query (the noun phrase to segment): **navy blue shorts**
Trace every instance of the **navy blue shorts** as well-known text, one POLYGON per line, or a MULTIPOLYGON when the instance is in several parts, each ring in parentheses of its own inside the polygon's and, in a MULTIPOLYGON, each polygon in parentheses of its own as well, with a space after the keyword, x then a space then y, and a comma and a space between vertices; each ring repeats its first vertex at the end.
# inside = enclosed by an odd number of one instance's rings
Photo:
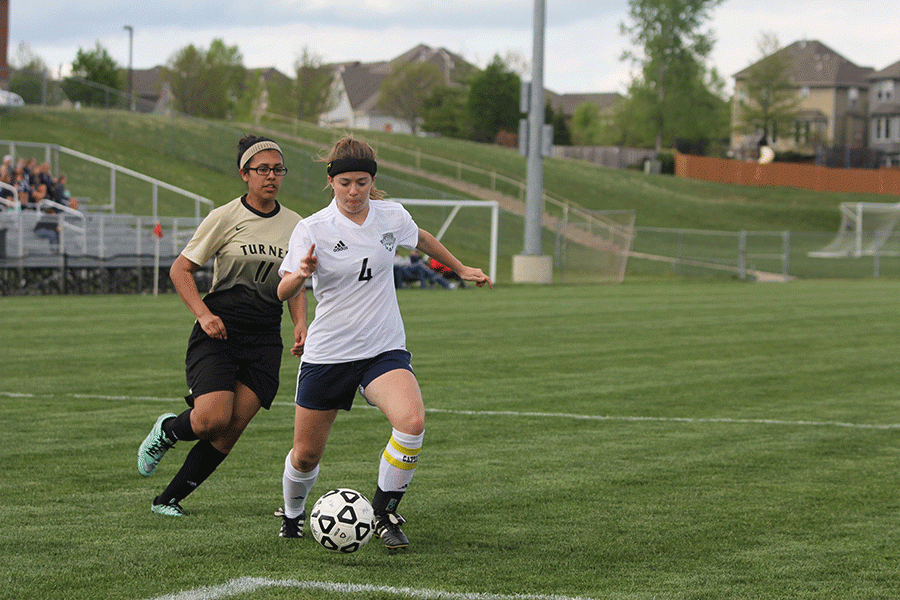
POLYGON ((391 350, 372 358, 334 364, 317 364, 302 362, 298 376, 295 403, 300 406, 313 410, 350 410, 357 390, 361 390, 378 377, 392 370, 403 369, 413 372, 411 365, 411 354, 405 350, 391 350))

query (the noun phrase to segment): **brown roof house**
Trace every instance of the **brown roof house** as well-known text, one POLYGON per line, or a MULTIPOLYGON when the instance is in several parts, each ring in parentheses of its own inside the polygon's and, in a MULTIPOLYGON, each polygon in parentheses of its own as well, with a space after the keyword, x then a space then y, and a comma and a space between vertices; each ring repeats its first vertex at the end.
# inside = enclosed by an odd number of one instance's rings
POLYGON ((431 62, 441 70, 448 85, 460 81, 478 68, 461 57, 442 48, 434 49, 424 45, 420 45, 391 60, 369 63, 355 62, 341 63, 333 65, 335 72, 333 87, 334 99, 333 108, 319 116, 320 126, 411 133, 411 125, 402 119, 382 113, 377 106, 382 82, 395 70, 406 63, 417 62, 431 62))
POLYGON ((888 166, 900 166, 900 60, 882 70, 872 73, 869 77, 870 86, 869 91, 869 147, 884 152, 883 165, 888 166))
POLYGON ((865 148, 867 144, 868 97, 869 77, 874 69, 856 65, 821 42, 813 40, 801 40, 777 51, 773 56, 784 57, 787 68, 787 77, 795 87, 798 100, 798 111, 792 130, 785 132, 757 132, 753 134, 741 133, 740 104, 747 101, 746 80, 756 63, 735 74, 735 91, 732 106, 732 147, 739 156, 742 150, 757 146, 762 135, 767 135, 769 144, 777 150, 812 151, 816 143, 849 148, 865 148))

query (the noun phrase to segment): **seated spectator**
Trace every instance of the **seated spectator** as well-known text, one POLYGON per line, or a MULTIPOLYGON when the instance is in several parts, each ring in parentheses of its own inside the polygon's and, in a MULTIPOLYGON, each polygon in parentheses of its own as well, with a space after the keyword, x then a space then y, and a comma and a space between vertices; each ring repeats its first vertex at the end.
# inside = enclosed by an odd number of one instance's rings
POLYGON ((32 203, 31 198, 31 189, 30 178, 24 170, 24 165, 20 164, 16 168, 14 175, 14 185, 17 189, 18 199, 22 208, 32 209, 36 209, 36 204, 32 203))
POLYGON ((449 283, 446 279, 429 268, 421 255, 417 250, 413 250, 411 254, 407 257, 402 257, 395 254, 394 274, 395 280, 395 287, 400 288, 405 287, 405 283, 418 281, 421 288, 429 288, 436 284, 440 285, 443 289, 453 289, 456 285, 449 283))
MULTIPOLYGON (((15 188, 14 180, 12 171, 5 171, 0 166, 0 182, 15 188)), ((16 202, 17 193, 5 187, 0 187, 0 197, 10 201, 16 202)), ((7 208, 6 203, 2 203, 4 208, 7 208)))
POLYGON ((44 212, 34 227, 34 232, 37 237, 48 240, 52 250, 57 251, 60 239, 60 223, 56 211, 50 208, 46 212, 44 212))
POLYGON ((64 173, 60 173, 56 179, 51 189, 50 198, 59 203, 74 209, 78 208, 78 202, 77 198, 73 198, 66 186, 67 182, 67 175, 64 173))
POLYGON ((45 194, 45 198, 52 199, 52 195, 53 189, 56 183, 51 173, 51 167, 49 163, 44 163, 38 166, 38 172, 37 177, 38 185, 44 187, 46 191, 45 194))
POLYGON ((457 283, 458 287, 463 288, 467 287, 464 280, 447 266, 441 263, 434 258, 430 258, 429 262, 429 266, 432 270, 441 275, 445 278, 453 281, 457 283))
POLYGON ((44 177, 43 165, 36 165, 32 174, 30 184, 31 182, 30 202, 37 204, 42 200, 48 197, 49 193, 47 182, 44 177))
POLYGON ((13 160, 12 156, 7 154, 3 157, 3 161, 0 165, 0 178, 7 176, 11 177, 14 171, 13 160))

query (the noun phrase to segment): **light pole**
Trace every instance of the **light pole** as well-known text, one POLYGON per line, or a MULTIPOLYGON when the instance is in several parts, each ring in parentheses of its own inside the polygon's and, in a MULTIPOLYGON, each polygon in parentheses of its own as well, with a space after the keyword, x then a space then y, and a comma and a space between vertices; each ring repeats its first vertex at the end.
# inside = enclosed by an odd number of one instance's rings
POLYGON ((533 54, 532 75, 528 105, 527 176, 524 241, 523 253, 513 257, 513 282, 538 283, 552 283, 552 256, 543 255, 541 245, 543 202, 543 170, 544 102, 543 72, 544 68, 544 39, 546 15, 546 0, 534 0, 533 54))
POLYGON ((128 79, 128 94, 129 110, 134 110, 133 93, 133 68, 132 64, 133 56, 133 26, 125 25, 124 29, 128 31, 129 35, 129 56, 128 79))

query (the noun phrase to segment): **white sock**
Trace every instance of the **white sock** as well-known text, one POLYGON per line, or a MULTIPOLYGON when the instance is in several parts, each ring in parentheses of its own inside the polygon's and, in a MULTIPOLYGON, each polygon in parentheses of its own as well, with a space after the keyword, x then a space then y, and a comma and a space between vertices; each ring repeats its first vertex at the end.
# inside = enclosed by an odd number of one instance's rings
POLYGON ((424 434, 414 435, 405 434, 393 428, 391 438, 384 451, 380 461, 378 487, 384 492, 401 492, 406 490, 412 480, 418 461, 418 456, 423 444, 424 434))
POLYGON ((289 518, 295 518, 301 515, 305 510, 306 500, 316 481, 319 473, 319 464, 309 473, 300 472, 293 467, 290 460, 289 452, 285 461, 285 467, 283 475, 283 487, 284 509, 285 515, 289 518))

